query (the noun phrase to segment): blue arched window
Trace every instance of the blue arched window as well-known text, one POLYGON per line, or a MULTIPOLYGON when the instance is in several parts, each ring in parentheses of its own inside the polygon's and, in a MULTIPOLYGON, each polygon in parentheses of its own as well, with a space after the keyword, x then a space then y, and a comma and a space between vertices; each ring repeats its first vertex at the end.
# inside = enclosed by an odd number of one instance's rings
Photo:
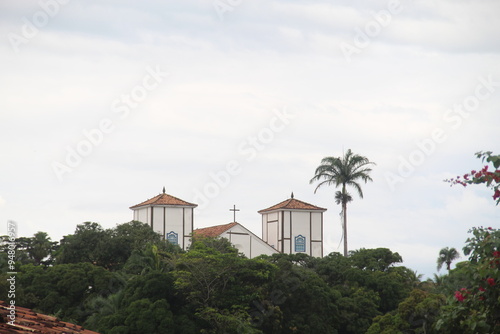
POLYGON ((306 237, 302 236, 303 235, 299 235, 295 237, 295 252, 306 252, 306 237))
POLYGON ((172 244, 174 245, 178 245, 178 234, 172 231, 168 233, 167 234, 167 241, 172 244))

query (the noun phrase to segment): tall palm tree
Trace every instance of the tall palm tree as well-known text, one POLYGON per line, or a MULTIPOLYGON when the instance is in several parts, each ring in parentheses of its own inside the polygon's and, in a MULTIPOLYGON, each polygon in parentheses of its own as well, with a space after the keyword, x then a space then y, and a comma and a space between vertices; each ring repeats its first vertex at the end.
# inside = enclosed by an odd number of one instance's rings
POLYGON ((335 187, 341 186, 341 190, 335 193, 335 202, 342 205, 343 224, 344 256, 348 256, 347 237, 347 204, 353 200, 352 196, 347 191, 347 186, 354 188, 362 199, 363 193, 359 182, 360 180, 366 182, 373 181, 369 174, 372 170, 370 165, 376 165, 366 157, 354 154, 349 148, 342 157, 326 157, 322 159, 321 164, 317 168, 314 176, 310 181, 311 184, 316 181, 320 181, 314 192, 324 185, 335 185, 335 187))
POLYGON ((437 262, 437 267, 438 271, 442 268, 443 264, 445 264, 446 262, 448 272, 451 268, 450 267, 452 262, 460 257, 460 255, 458 251, 454 248, 449 248, 447 247, 440 250, 439 255, 437 262))

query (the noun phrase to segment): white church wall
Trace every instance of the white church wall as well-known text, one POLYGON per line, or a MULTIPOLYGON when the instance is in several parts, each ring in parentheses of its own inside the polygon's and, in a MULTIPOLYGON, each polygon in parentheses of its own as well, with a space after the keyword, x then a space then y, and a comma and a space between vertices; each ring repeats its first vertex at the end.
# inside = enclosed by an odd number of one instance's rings
POLYGON ((283 247, 284 253, 285 253, 289 254, 292 246, 292 243, 290 239, 285 239, 284 242, 284 249, 283 247))
POLYGON ((236 234, 240 233, 244 235, 249 235, 249 234, 248 230, 247 230, 240 225, 238 224, 237 224, 231 228, 227 231, 227 233, 231 233, 233 235, 238 235, 236 234))
POLYGON ((295 237, 300 235, 306 238, 306 248, 305 253, 310 254, 309 244, 310 240, 310 213, 308 212, 292 211, 292 229, 291 233, 292 251, 293 254, 297 253, 295 249, 295 237))
POLYGON ((236 228, 239 226, 235 226, 237 227, 231 229, 224 234, 224 237, 228 238, 233 245, 241 252, 250 259, 252 257, 251 248, 251 236, 245 231, 241 231, 241 228, 236 228))
POLYGON ((323 237, 322 232, 322 212, 317 212, 293 210, 284 210, 271 213, 262 213, 263 235, 263 240, 276 249, 285 253, 293 254, 300 253, 305 253, 312 256, 321 257, 323 245, 321 241, 323 237), (305 237, 305 252, 300 251, 296 252, 295 238, 299 236, 305 237))
POLYGON ((252 242, 251 248, 252 250, 252 258, 263 254, 265 255, 269 255, 269 256, 275 253, 279 252, 275 250, 270 248, 265 242, 254 237, 253 236, 251 240, 252 242))
POLYGON ((172 230, 180 234, 178 235, 182 235, 183 231, 184 220, 183 213, 183 208, 175 208, 167 207, 166 210, 166 216, 167 214, 166 220, 168 223, 166 232, 170 232, 172 230))
POLYGON ((279 245, 278 240, 278 221, 272 221, 274 222, 269 222, 265 225, 267 225, 267 232, 268 238, 267 243, 276 249, 279 245))
POLYGON ((262 239, 269 244, 276 248, 278 245, 278 239, 280 235, 278 224, 279 216, 277 212, 273 213, 267 213, 262 215, 262 239))
POLYGON ((266 214, 268 217, 268 221, 277 221, 279 219, 278 214, 280 213, 276 212, 271 213, 266 214))
POLYGON ((280 211, 276 213, 278 218, 278 223, 276 229, 278 244, 278 250, 281 251, 285 248, 285 253, 288 246, 287 245, 288 231, 289 227, 287 227, 289 219, 289 215, 286 212, 280 211))
POLYGON ((146 224, 150 225, 150 222, 148 218, 148 214, 149 208, 141 208, 143 209, 134 210, 134 220, 142 222, 146 224))
POLYGON ((322 221, 322 213, 317 212, 312 214, 312 218, 311 222, 312 224, 311 229, 312 233, 311 238, 311 255, 317 257, 323 257, 323 241, 322 243, 323 237, 322 230, 323 226, 322 221))
POLYGON ((152 221, 152 229, 166 238, 168 233, 173 232, 177 233, 177 243, 181 248, 186 249, 190 244, 191 235, 193 231, 193 209, 191 208, 157 206, 155 207, 147 207, 134 210, 134 220, 138 220, 151 226, 151 219, 152 221))
POLYGON ((262 240, 254 235, 254 234, 240 225, 236 225, 220 235, 226 238, 242 253, 249 258, 253 258, 263 254, 267 255, 271 255, 277 252, 262 240))
POLYGON ((266 243, 268 240, 268 232, 267 219, 267 215, 263 215, 261 216, 262 232, 262 241, 263 239, 266 243))
POLYGON ((163 224, 164 220, 164 212, 162 207, 153 207, 152 210, 152 215, 153 229, 154 231, 159 233, 164 236, 164 228, 163 224))
POLYGON ((177 242, 180 247, 184 249, 184 241, 183 232, 184 234, 183 208, 166 207, 166 229, 165 233, 167 234, 174 231, 177 235, 177 242))
POLYGON ((183 211, 184 218, 185 224, 185 235, 191 235, 193 231, 193 209, 191 208, 184 208, 183 211))
MULTIPOLYGON (((191 243, 191 239, 193 231, 193 209, 191 208, 184 208, 184 213, 183 211, 184 217, 184 222, 185 226, 184 235, 182 239, 182 245, 181 247, 185 248, 189 247, 191 243)), ((181 238, 179 233, 179 235, 179 241, 181 238)))
POLYGON ((312 232, 311 239, 314 240, 321 240, 322 238, 322 214, 320 213, 313 213, 312 216, 312 232))
POLYGON ((323 250, 322 243, 318 242, 312 242, 312 246, 311 252, 312 252, 311 256, 318 257, 322 257, 323 255, 323 250))
MULTIPOLYGON (((290 223, 293 218, 290 214, 289 210, 285 212, 280 212, 282 218, 281 222, 282 220, 283 235, 285 238, 289 238, 290 237, 290 233, 291 223, 290 223)), ((280 237, 281 235, 281 227, 280 229, 280 237)))
POLYGON ((197 205, 186 202, 178 199, 165 193, 165 189, 163 189, 163 193, 142 203, 132 207, 134 220, 140 221, 148 225, 155 231, 171 242, 174 242, 185 250, 189 246, 193 231, 193 210, 197 205))

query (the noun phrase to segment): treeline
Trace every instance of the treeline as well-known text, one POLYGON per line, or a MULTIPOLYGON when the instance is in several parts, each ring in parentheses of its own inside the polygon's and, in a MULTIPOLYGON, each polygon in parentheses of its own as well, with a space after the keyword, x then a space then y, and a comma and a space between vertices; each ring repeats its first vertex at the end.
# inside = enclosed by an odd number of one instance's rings
MULTIPOLYGON (((16 305, 31 308, 83 326, 104 334, 161 333, 468 333, 500 333, 500 315, 498 278, 500 266, 500 231, 492 229, 474 229, 465 249, 471 260, 460 263, 446 275, 422 282, 414 271, 401 265, 402 257, 386 248, 355 250, 347 258, 336 252, 322 258, 313 258, 303 254, 290 255, 280 254, 249 259, 240 254, 226 239, 196 238, 187 252, 165 241, 148 226, 139 222, 125 223, 111 229, 103 229, 99 224, 88 222, 77 226, 75 233, 65 237, 59 242, 52 242, 46 233, 40 232, 31 238, 18 238, 16 253, 17 262, 16 305)), ((5 269, 0 282, 0 299, 7 300, 8 285, 5 269)), ((6 268, 7 253, 2 251, 2 268, 6 268)), ((6 250, 7 238, 2 238, 2 247, 6 250)))

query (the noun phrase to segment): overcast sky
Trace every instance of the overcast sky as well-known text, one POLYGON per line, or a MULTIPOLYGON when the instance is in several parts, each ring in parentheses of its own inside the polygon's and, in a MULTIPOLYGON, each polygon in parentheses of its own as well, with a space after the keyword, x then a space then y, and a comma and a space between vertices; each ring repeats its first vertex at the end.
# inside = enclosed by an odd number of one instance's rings
POLYGON ((497 0, 385 1, 228 0, 138 1, 3 0, 0 4, 0 98, 0 234, 6 234, 9 219, 18 222, 19 236, 31 236, 38 231, 47 231, 54 241, 74 232, 77 224, 92 220, 107 228, 132 220, 130 207, 160 193, 164 185, 167 193, 200 206, 195 211, 195 228, 232 222, 231 206, 238 206, 237 221, 261 236, 260 210, 289 198, 293 190, 296 198, 325 208, 325 253, 341 250, 340 207, 334 204, 335 187, 324 187, 315 194, 310 181, 323 156, 339 156, 349 148, 377 164, 372 173, 373 182, 363 185, 364 200, 353 193, 354 200, 348 207, 349 249, 386 247, 401 254, 405 265, 430 278, 435 271, 439 249, 448 246, 461 250, 472 226, 499 226, 500 210, 485 187, 451 187, 443 180, 483 166, 473 153, 484 149, 500 153, 499 129, 500 119, 500 4, 497 0))

